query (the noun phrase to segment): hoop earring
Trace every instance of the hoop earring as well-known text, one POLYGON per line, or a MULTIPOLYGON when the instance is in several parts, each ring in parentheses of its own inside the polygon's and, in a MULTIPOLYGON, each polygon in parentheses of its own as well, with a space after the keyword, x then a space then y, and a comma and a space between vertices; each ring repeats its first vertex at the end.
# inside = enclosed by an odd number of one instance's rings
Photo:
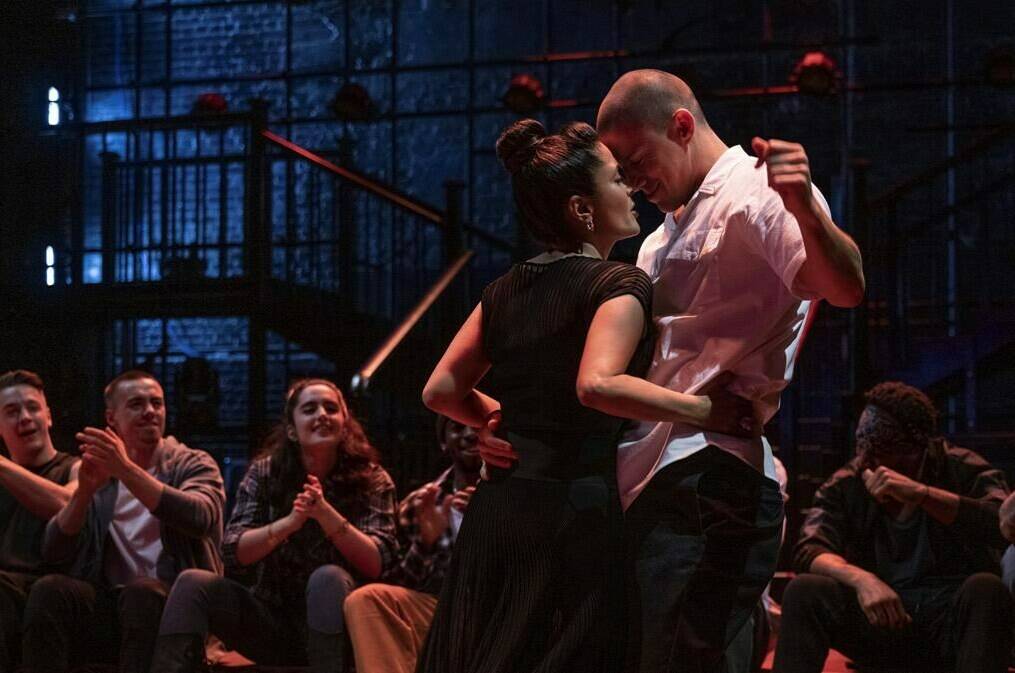
POLYGON ((586 226, 589 232, 594 232, 594 221, 592 217, 591 216, 584 222, 586 222, 586 226))

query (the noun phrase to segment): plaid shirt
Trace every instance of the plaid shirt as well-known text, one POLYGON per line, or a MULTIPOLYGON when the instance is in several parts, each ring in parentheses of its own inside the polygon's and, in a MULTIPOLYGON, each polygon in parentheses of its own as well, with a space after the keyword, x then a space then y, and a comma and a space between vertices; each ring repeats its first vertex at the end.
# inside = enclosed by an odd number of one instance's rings
POLYGON ((404 553, 400 561, 384 576, 383 581, 434 595, 439 594, 441 585, 450 563, 455 536, 450 524, 429 549, 423 545, 413 501, 421 495, 424 489, 435 483, 440 487, 439 503, 446 495, 455 493, 453 468, 449 468, 433 481, 412 492, 400 502, 398 512, 398 537, 400 546, 404 553))
MULTIPOLYGON (((239 539, 244 532, 264 526, 284 516, 289 512, 276 509, 269 501, 270 457, 264 457, 252 463, 238 488, 235 505, 223 539, 222 550, 227 570, 245 577, 253 574, 253 594, 270 605, 294 609, 298 612, 305 610, 305 587, 312 572, 322 565, 335 564, 358 576, 333 543, 325 537, 318 523, 311 519, 304 526, 251 568, 242 567, 236 556, 239 539)), ((398 543, 396 539, 394 485, 384 468, 374 465, 369 492, 363 495, 344 494, 333 475, 321 481, 326 500, 354 526, 374 541, 380 553, 382 572, 391 567, 397 556, 398 543)))

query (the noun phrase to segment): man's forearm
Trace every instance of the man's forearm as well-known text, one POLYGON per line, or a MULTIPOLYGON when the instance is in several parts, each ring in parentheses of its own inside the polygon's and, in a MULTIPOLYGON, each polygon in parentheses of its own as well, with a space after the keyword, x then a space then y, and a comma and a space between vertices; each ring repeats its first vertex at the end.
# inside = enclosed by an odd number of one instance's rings
POLYGON ((152 513, 157 508, 161 499, 164 485, 147 472, 135 464, 131 464, 123 475, 121 480, 125 487, 152 513))
POLYGON ((855 588, 862 580, 871 575, 868 571, 849 563, 842 556, 827 551, 815 557, 811 564, 809 571, 814 574, 828 576, 848 586, 855 588))
POLYGON ((954 523, 957 517, 961 500, 957 494, 941 489, 925 485, 926 492, 919 504, 929 515, 941 523, 947 525, 954 523))
POLYGON ((797 274, 795 284, 809 293, 817 294, 833 305, 843 307, 854 307, 863 301, 865 289, 861 252, 852 239, 836 225, 824 211, 816 205, 804 213, 794 213, 799 224, 807 258, 797 274))
POLYGON ((75 536, 81 531, 87 516, 95 492, 82 488, 80 484, 68 502, 54 517, 55 524, 63 534, 69 536, 75 536))
POLYGON ((75 484, 60 485, 33 473, 9 459, 0 457, 0 488, 6 489, 22 506, 39 518, 50 519, 69 502, 76 488, 75 484))

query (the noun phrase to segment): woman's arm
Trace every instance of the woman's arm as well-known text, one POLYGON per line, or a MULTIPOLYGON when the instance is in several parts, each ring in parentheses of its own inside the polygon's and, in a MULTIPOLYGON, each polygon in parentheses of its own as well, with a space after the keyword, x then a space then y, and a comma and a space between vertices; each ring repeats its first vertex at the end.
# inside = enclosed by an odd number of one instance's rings
POLYGON ((430 409, 471 427, 482 427, 491 413, 500 409, 500 403, 473 388, 488 371, 490 364, 482 350, 482 305, 478 304, 464 323, 435 368, 423 391, 423 403, 430 409))
POLYGON ((268 460, 257 460, 250 466, 237 488, 235 501, 229 522, 225 529, 222 544, 222 552, 227 568, 236 569, 256 563, 264 558, 289 537, 301 528, 306 521, 307 515, 294 511, 274 521, 269 520, 270 509, 267 496, 267 484, 270 477, 268 460))
POLYGON ((747 429, 740 423, 751 418, 752 413, 749 401, 731 396, 717 395, 713 397, 676 392, 625 373, 642 336, 645 323, 645 310, 634 294, 625 294, 606 301, 597 310, 589 329, 576 384, 577 395, 582 404, 610 415, 639 420, 684 422, 731 434, 743 435, 747 429))
POLYGON ((264 526, 249 529, 241 533, 237 541, 235 556, 240 566, 247 566, 258 562, 267 556, 289 537, 302 528, 307 518, 292 511, 291 513, 264 526))
POLYGON ((384 485, 375 484, 366 495, 367 505, 364 512, 353 522, 337 511, 326 498, 319 478, 308 474, 308 481, 302 493, 297 496, 293 510, 317 521, 327 539, 333 544, 356 571, 369 580, 376 580, 392 562, 397 545, 395 538, 396 533, 394 495, 394 485, 386 475, 384 485))

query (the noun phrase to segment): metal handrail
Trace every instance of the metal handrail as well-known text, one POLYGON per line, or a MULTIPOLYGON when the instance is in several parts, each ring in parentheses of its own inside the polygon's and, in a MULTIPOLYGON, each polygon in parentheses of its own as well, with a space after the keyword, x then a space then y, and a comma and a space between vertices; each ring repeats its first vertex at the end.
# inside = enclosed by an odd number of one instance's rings
POLYGON ((466 250, 448 267, 416 305, 353 377, 351 383, 351 389, 354 393, 361 394, 367 391, 371 379, 377 370, 386 360, 423 316, 443 293, 458 274, 465 266, 474 254, 472 250, 466 250))
POLYGON ((110 133, 132 131, 184 130, 197 127, 202 128, 245 125, 251 123, 252 115, 249 111, 235 112, 207 113, 185 115, 163 118, 152 118, 130 119, 77 123, 72 122, 68 126, 86 134, 110 133))
MULTIPOLYGON (((266 129, 262 134, 264 138, 293 155, 306 160, 342 178, 350 181, 367 191, 392 202, 437 225, 444 226, 446 222, 444 213, 429 205, 395 190, 365 175, 339 165, 266 129)), ((502 238, 469 224, 463 224, 463 231, 496 248, 513 253, 515 249, 513 245, 502 238)))
POLYGON ((442 228, 449 239, 445 242, 447 255, 454 260, 406 316, 401 321, 351 379, 351 391, 355 394, 362 394, 366 392, 373 376, 442 294, 475 254, 473 250, 461 250, 460 232, 464 231, 495 247, 514 252, 513 246, 496 236, 467 225, 462 225, 458 214, 461 207, 449 200, 447 211, 443 212, 350 169, 341 166, 264 128, 260 133, 261 137, 292 155, 315 165, 353 184, 442 228))
POLYGON ((396 191, 352 170, 340 166, 268 130, 261 131, 264 138, 287 151, 353 183, 361 188, 393 203, 435 224, 445 226, 445 219, 443 214, 431 207, 396 191))

